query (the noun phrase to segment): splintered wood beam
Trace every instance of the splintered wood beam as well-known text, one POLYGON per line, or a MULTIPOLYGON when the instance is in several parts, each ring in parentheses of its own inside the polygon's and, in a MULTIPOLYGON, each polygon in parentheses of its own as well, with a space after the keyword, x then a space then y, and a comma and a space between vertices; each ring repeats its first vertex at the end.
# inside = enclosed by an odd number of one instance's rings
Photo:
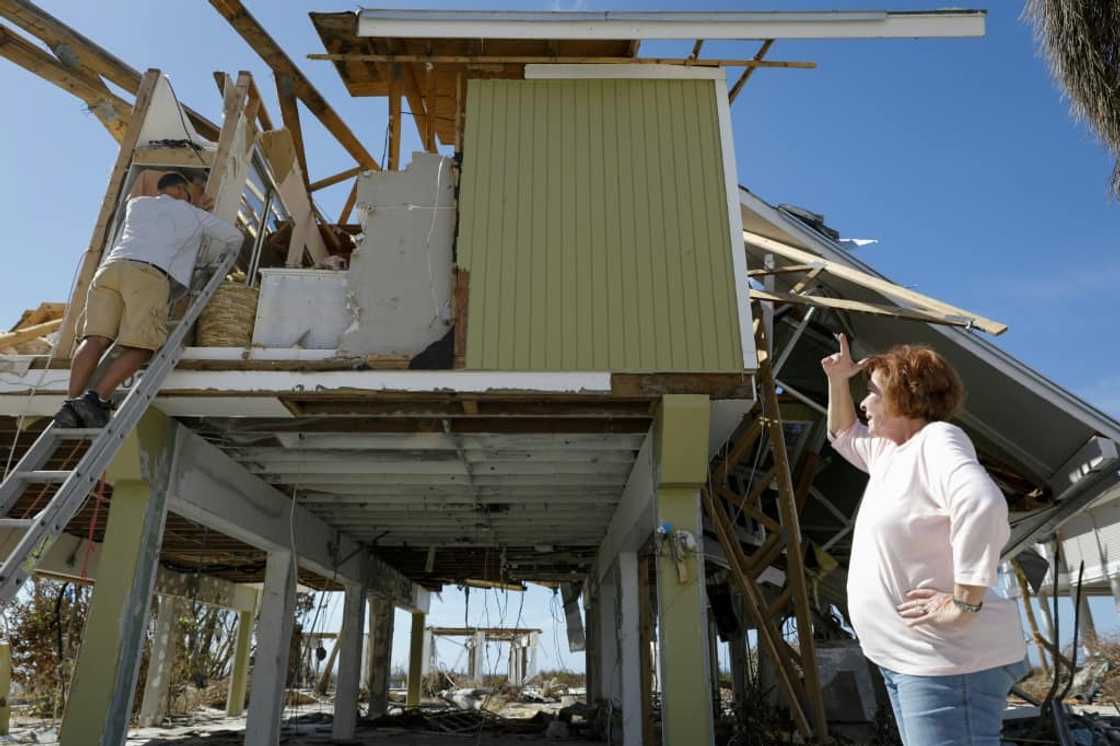
POLYGON ((341 182, 359 175, 363 170, 361 166, 354 167, 317 181, 310 183, 307 191, 314 192, 341 182))
POLYGON ((795 263, 813 265, 822 262, 828 275, 845 280, 898 300, 914 304, 925 311, 941 313, 946 317, 956 317, 970 321, 972 326, 993 335, 999 335, 1007 330, 1007 326, 893 283, 880 277, 861 271, 837 262, 825 260, 813 253, 750 231, 744 231, 744 240, 753 246, 775 254, 795 263))
POLYGON ((638 58, 606 56, 522 56, 417 55, 413 54, 321 53, 307 54, 308 59, 317 61, 350 62, 360 61, 380 63, 492 65, 497 64, 553 64, 559 62, 571 64, 663 65, 713 67, 780 68, 814 69, 817 63, 810 61, 781 60, 769 61, 756 58, 746 59, 737 58, 727 59, 665 58, 638 58))
POLYGON ((32 73, 52 83, 82 100, 118 142, 123 140, 132 107, 128 103, 108 90, 99 78, 87 76, 80 68, 69 67, 0 24, 0 55, 32 73))
POLYGON ((0 334, 0 349, 17 345, 46 335, 60 328, 63 322, 62 317, 49 321, 0 334))
POLYGON ((402 82, 406 97, 409 102, 409 107, 421 141, 426 151, 435 153, 436 149, 433 135, 434 129, 433 122, 435 113, 429 109, 428 102, 412 64, 405 64, 401 66, 403 71, 402 82))
POLYGON ((968 328, 976 325, 973 319, 965 317, 948 315, 933 311, 921 311, 902 307, 871 303, 847 299, 818 296, 810 296, 778 292, 769 292, 750 289, 750 300, 797 304, 837 311, 844 311, 914 321, 968 328))
POLYGON ((289 75, 277 74, 275 80, 278 99, 283 123, 285 128, 289 130, 297 159, 301 168, 305 186, 310 192, 309 174, 303 140, 297 100, 293 90, 294 84, 289 75))
MULTIPOLYGON (((738 79, 732 88, 729 93, 729 100, 732 104, 751 76, 753 72, 759 65, 748 65, 738 79)), ((753 58, 753 62, 761 62, 775 41, 772 39, 767 39, 762 44, 753 58)))
POLYGON ((402 108, 401 103, 401 89, 399 79, 393 78, 390 83, 389 102, 389 157, 388 166, 389 170, 400 170, 401 123, 402 108))
MULTIPOLYGON (((0 14, 25 31, 40 39, 62 60, 69 66, 78 65, 103 77, 131 94, 137 94, 141 83, 141 73, 105 49, 27 0, 0 0, 0 14)), ((200 135, 211 140, 218 139, 220 127, 188 107, 183 106, 184 111, 200 135)))
POLYGON ((87 289, 99 263, 107 240, 110 221, 115 212, 133 154, 157 84, 160 78, 159 70, 147 70, 142 79, 128 121, 128 126, 120 145, 117 158, 110 176, 90 242, 82 258, 55 347, 55 357, 60 360, 69 359, 76 336, 77 319, 84 310, 87 289))
MULTIPOLYGON (((259 89, 257 87, 255 81, 252 81, 250 87, 250 99, 258 104, 257 117, 263 131, 271 130, 274 128, 269 114, 260 95, 259 89)), ((224 71, 214 71, 213 76, 217 85, 220 94, 224 94, 225 86, 230 77, 224 71)))
POLYGON ((279 78, 283 74, 290 82, 290 89, 360 165, 370 170, 377 170, 381 168, 376 160, 366 149, 342 119, 297 67, 283 50, 250 13, 239 0, 210 0, 212 6, 220 13, 271 68, 279 78))

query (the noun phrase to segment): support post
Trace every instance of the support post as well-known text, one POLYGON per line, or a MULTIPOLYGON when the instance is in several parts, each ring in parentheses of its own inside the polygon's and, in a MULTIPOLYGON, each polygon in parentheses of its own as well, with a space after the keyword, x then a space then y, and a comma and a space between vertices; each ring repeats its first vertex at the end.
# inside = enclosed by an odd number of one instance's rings
POLYGON ((114 488, 103 545, 110 548, 101 558, 73 683, 63 719, 60 742, 64 746, 117 746, 125 741, 132 708, 166 514, 167 486, 172 469, 174 424, 161 412, 150 410, 123 443, 107 474, 114 488))
POLYGON ((281 718, 285 701, 285 692, 295 607, 295 566, 291 551, 273 551, 268 554, 261 609, 257 627, 257 650, 251 678, 252 696, 250 700, 246 729, 245 746, 274 746, 279 742, 281 718))
MULTIPOLYGON (((616 562, 600 580, 596 602, 597 615, 598 651, 599 695, 602 699, 618 703, 621 695, 619 638, 622 633, 618 621, 619 608, 618 577, 618 568, 616 562)), ((613 558, 604 558, 605 562, 614 563, 613 558)))
POLYGON ((640 669, 641 723, 641 745, 646 746, 654 746, 653 716, 653 703, 652 698, 654 682, 653 661, 654 620, 651 593, 654 558, 644 554, 638 558, 639 626, 640 669))
POLYGON ((585 617, 585 696, 587 704, 593 704, 601 698, 600 653, 600 627, 598 619, 598 599, 593 599, 585 587, 583 594, 583 602, 585 617))
POLYGON ((713 717, 718 719, 722 705, 720 697, 720 677, 718 648, 719 644, 718 633, 715 622, 714 617, 710 615, 708 621, 708 636, 709 652, 708 656, 710 684, 712 692, 713 712, 713 717))
POLYGON ((711 691, 708 680, 707 616, 703 559, 698 547, 703 540, 700 499, 700 490, 707 478, 710 401, 705 395, 665 395, 662 400, 654 427, 657 504, 657 525, 666 531, 659 544, 657 576, 662 694, 662 740, 665 745, 684 744, 710 745, 714 743, 711 691))
MULTIPOLYGON (((642 746, 643 740, 642 726, 643 710, 642 659, 640 598, 641 586, 639 578, 638 558, 635 552, 621 552, 618 557, 619 585, 620 631, 618 647, 620 688, 620 696, 622 711, 623 746, 642 746)), ((644 652, 648 657, 648 649, 644 652)))
POLYGON ((426 615, 422 613, 412 612, 408 684, 406 707, 413 708, 420 706, 421 696, 421 687, 424 667, 426 631, 425 627, 426 615))
POLYGON ((139 720, 141 727, 151 727, 160 725, 166 713, 166 707, 170 681, 177 651, 179 634, 178 623, 183 604, 180 598, 168 596, 159 596, 156 623, 152 639, 145 687, 139 720))
POLYGON ((332 738, 340 741, 354 738, 358 711, 358 699, 361 669, 362 635, 366 603, 366 591, 364 585, 348 584, 345 589, 342 628, 336 646, 340 653, 339 670, 336 688, 332 738))
MULTIPOLYGON (((741 627, 739 631, 729 642, 729 648, 735 705, 740 708, 744 706, 746 699, 749 661, 748 656, 746 630, 741 627)), ((741 621, 744 617, 741 607, 741 601, 738 593, 733 593, 732 597, 737 618, 741 621)))
POLYGON ((243 713, 248 681, 252 633, 253 613, 249 611, 239 612, 236 646, 232 665, 230 685, 227 700, 227 716, 238 717, 243 713))
POLYGON ((390 682, 392 641, 394 629, 395 608, 392 602, 379 598, 370 598, 369 603, 369 644, 368 657, 369 661, 368 682, 369 702, 368 717, 375 718, 387 713, 390 682))
POLYGON ((1099 648, 1099 638, 1089 603, 1089 598, 1087 593, 1082 593, 1080 600, 1079 625, 1079 636, 1087 652, 1091 655, 1097 652, 1099 648))
POLYGON ((9 735, 11 710, 8 700, 10 693, 12 673, 10 644, 3 641, 0 645, 0 736, 9 735))
POLYGON ((468 666, 468 675, 472 682, 479 686, 483 685, 484 681, 484 674, 486 639, 484 633, 477 631, 472 635, 470 643, 469 659, 468 666))

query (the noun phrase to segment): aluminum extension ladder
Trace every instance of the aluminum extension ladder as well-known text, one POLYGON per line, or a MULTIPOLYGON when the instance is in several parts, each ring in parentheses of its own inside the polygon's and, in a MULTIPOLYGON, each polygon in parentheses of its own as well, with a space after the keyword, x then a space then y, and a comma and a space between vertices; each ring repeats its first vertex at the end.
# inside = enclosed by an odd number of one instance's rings
POLYGON ((22 529, 26 531, 13 551, 4 558, 0 571, 0 605, 10 603, 20 588, 82 505, 132 430, 140 420, 183 353, 185 337, 238 257, 235 252, 223 256, 163 345, 155 354, 138 381, 129 391, 107 425, 102 428, 62 429, 50 423, 0 485, 0 516, 7 516, 29 485, 60 483, 59 488, 42 509, 30 518, 0 517, 0 528, 22 529), (63 443, 90 442, 89 447, 73 470, 42 470, 63 443))

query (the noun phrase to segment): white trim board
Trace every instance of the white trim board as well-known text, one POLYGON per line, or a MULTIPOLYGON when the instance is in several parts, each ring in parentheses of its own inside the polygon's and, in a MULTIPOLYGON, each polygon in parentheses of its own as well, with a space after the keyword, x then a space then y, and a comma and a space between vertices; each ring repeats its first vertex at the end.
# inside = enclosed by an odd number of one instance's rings
POLYGON ((721 76, 713 81, 715 100, 719 125, 723 172, 725 181, 729 230, 729 248, 732 259, 732 269, 738 312, 739 332, 744 369, 754 370, 758 368, 757 352, 753 338, 748 279, 748 270, 743 242, 742 216, 728 90, 725 77, 721 76))
POLYGON ((704 79, 725 80, 725 72, 723 67, 644 64, 556 64, 525 64, 524 75, 525 80, 542 79, 704 79))
MULTIPOLYGON (((442 392, 482 393, 496 392, 587 393, 611 393, 611 372, 511 372, 465 371, 208 371, 176 370, 169 375, 162 390, 169 392, 199 391, 214 395, 240 393, 292 393, 347 389, 359 391, 442 392)), ((38 387, 35 398, 65 393, 69 370, 35 370, 21 374, 0 375, 0 414, 20 414, 30 388, 38 387)))
POLYGON ((614 40, 652 39, 802 39, 964 37, 984 36, 987 12, 964 10, 901 12, 874 11, 744 12, 547 12, 416 10, 362 10, 359 15, 356 35, 367 37, 506 39, 606 39, 614 40))

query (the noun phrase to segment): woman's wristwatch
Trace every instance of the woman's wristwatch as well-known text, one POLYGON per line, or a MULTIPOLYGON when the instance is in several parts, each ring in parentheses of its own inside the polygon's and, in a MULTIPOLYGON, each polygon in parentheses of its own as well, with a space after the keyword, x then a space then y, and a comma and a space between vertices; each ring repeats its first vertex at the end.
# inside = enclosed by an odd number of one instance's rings
POLYGON ((976 604, 972 604, 955 597, 952 598, 953 602, 959 610, 969 613, 978 613, 981 609, 983 605, 983 600, 976 604))

